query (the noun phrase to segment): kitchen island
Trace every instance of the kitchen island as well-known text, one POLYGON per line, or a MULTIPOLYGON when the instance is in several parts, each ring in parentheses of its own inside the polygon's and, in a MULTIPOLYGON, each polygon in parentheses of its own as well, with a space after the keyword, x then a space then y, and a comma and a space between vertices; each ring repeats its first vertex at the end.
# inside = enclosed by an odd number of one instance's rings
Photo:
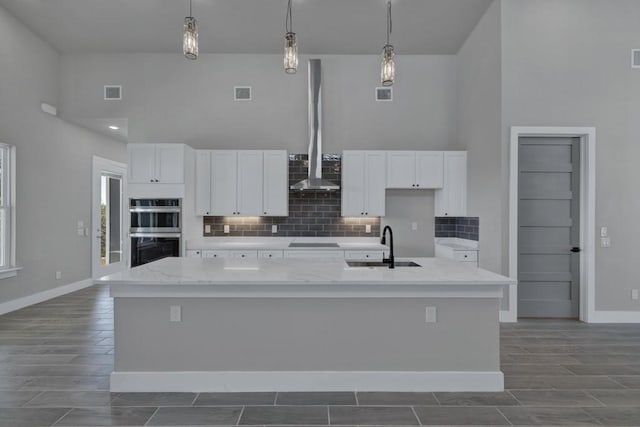
POLYGON ((498 312, 504 286, 514 283, 509 278, 447 259, 431 258, 412 258, 421 267, 351 267, 342 259, 215 259, 167 258, 98 279, 96 283, 109 285, 114 299, 115 347, 115 369, 111 376, 111 391, 339 391, 498 391, 504 388, 499 362, 499 333, 498 312))

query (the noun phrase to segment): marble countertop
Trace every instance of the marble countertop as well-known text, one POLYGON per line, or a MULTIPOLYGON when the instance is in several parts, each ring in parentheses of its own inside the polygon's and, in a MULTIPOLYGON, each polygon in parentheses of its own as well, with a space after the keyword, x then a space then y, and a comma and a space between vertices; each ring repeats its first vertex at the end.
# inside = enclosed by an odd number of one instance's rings
POLYGON ((349 267, 344 260, 310 259, 236 259, 166 258, 157 261, 97 279, 93 283, 111 285, 112 296, 142 297, 146 296, 173 297, 204 297, 208 296, 227 297, 386 297, 429 296, 438 297, 468 295, 501 297, 503 286, 516 283, 512 279, 481 269, 451 260, 438 258, 413 258, 422 267, 375 268, 349 267))
POLYGON ((380 244, 380 239, 376 237, 366 238, 296 237, 262 237, 258 238, 232 237, 214 237, 186 241, 186 249, 189 250, 362 250, 379 251, 388 250, 387 246, 380 244), (290 243, 337 243, 339 247, 289 247, 290 243))
POLYGON ((479 245, 477 241, 470 240, 466 239, 454 238, 435 238, 435 245, 439 245, 458 251, 468 251, 470 250, 475 251, 479 250, 479 245))

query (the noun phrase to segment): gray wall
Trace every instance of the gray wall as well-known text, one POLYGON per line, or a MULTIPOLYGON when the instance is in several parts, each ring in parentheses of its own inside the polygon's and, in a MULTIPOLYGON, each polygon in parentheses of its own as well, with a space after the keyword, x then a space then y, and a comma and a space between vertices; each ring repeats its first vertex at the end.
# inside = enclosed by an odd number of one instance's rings
MULTIPOLYGON (((129 121, 129 142, 184 142, 195 148, 241 148, 245 149, 282 148, 292 153, 307 153, 307 57, 302 56, 298 73, 292 76, 283 73, 281 55, 201 55, 197 61, 188 61, 178 54, 144 54, 94 55, 63 55, 61 62, 61 87, 63 115, 70 120, 128 117, 129 121), (123 84, 123 100, 106 102, 101 99, 104 84, 123 84), (249 85, 253 87, 253 102, 233 102, 233 85, 249 85)), ((455 56, 399 56, 397 63, 397 82, 394 86, 394 99, 392 103, 374 101, 374 88, 379 85, 379 57, 375 55, 323 55, 324 152, 335 153, 347 149, 456 149, 455 56)))
MULTIPOLYGON (((630 299, 630 290, 640 288, 637 271, 640 203, 638 162, 640 151, 640 70, 630 68, 631 48, 640 48, 640 1, 633 0, 502 0, 503 89, 503 143, 509 139, 508 127, 513 125, 548 126, 593 126, 597 127, 596 226, 608 226, 612 242, 612 248, 596 248, 596 310, 640 310, 640 304, 630 299)), ((504 222, 503 233, 507 232, 508 223, 504 222)))
POLYGON ((508 170, 508 164, 503 163, 502 154, 501 123, 501 6, 499 1, 494 1, 462 47, 457 57, 457 84, 458 104, 457 117, 459 142, 468 150, 468 215, 479 217, 481 226, 479 235, 480 255, 479 266, 498 273, 506 273, 508 264, 503 262, 503 225, 507 219, 503 211, 504 201, 500 190, 504 187, 504 170, 508 170))
POLYGON ((94 154, 120 161, 125 161, 126 153, 124 145, 67 123, 40 111, 40 102, 56 105, 58 101, 57 89, 59 64, 59 54, 0 6, 0 133, 0 141, 17 147, 17 264, 22 268, 17 277, 0 280, 0 303, 90 277, 90 238, 76 236, 77 221, 82 220, 90 226, 91 161, 94 154), (55 280, 55 273, 58 269, 63 272, 63 280, 55 280))
POLYGON ((403 190, 395 189, 386 191, 386 216, 382 218, 381 229, 387 225, 391 226, 394 234, 394 255, 398 257, 434 257, 434 231, 435 227, 434 206, 434 190, 403 190), (412 231, 411 226, 412 221, 417 223, 418 229, 412 231))

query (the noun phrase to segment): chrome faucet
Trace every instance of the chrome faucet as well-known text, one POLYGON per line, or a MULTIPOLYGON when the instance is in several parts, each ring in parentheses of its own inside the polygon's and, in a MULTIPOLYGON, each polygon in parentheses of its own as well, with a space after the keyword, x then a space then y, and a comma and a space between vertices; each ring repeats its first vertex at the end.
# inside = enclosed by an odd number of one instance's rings
POLYGON ((390 254, 388 258, 383 258, 382 263, 388 263, 391 270, 395 268, 394 256, 393 241, 393 233, 391 227, 387 225, 384 227, 381 239, 381 244, 386 244, 386 233, 388 229, 390 238, 389 240, 390 254))

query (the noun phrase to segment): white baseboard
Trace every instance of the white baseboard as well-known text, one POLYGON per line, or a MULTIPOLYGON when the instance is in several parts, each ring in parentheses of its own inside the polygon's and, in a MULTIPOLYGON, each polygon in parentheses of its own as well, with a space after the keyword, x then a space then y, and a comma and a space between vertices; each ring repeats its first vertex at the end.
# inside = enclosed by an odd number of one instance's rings
POLYGON ((588 319, 588 323, 640 323, 640 311, 604 311, 598 310, 592 313, 594 314, 588 319))
POLYGON ((0 304, 0 315, 8 313, 29 306, 49 300, 56 297, 60 296, 91 286, 93 283, 92 279, 86 279, 58 287, 20 298, 5 302, 0 304))
POLYGON ((112 372, 110 379, 110 392, 253 392, 276 391, 280 392, 291 391, 362 391, 449 392, 504 391, 504 377, 501 371, 479 372, 448 371, 438 372, 434 371, 422 372, 388 371, 383 372, 355 371, 324 372, 320 371, 282 371, 174 372, 112 372))

